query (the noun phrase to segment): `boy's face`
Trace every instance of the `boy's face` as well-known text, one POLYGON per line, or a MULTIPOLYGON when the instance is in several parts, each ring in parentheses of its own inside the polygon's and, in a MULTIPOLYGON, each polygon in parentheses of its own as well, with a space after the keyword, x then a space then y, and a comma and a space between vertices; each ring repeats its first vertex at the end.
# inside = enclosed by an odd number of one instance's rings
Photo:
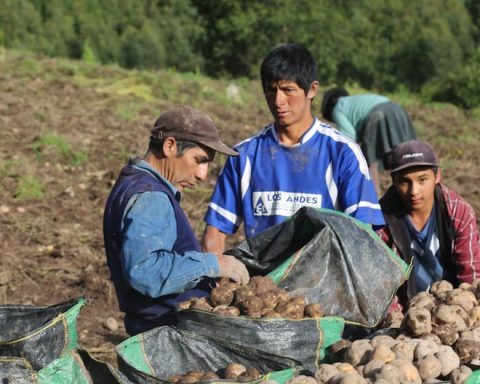
POLYGON ((278 126, 283 127, 288 127, 300 123, 311 124, 311 102, 318 90, 318 82, 313 82, 310 87, 307 93, 294 81, 290 80, 280 80, 270 84, 265 87, 264 92, 268 106, 278 126))
POLYGON ((420 212, 424 210, 429 209, 433 206, 435 185, 440 181, 440 171, 435 172, 433 168, 417 167, 398 172, 393 175, 393 183, 399 195, 408 211, 411 212, 415 211, 420 212))

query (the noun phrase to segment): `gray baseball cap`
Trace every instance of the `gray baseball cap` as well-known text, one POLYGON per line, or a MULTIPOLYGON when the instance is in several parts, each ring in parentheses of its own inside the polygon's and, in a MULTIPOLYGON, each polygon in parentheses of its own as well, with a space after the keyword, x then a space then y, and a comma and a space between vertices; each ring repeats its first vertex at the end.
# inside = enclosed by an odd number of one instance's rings
POLYGON ((387 156, 387 168, 393 173, 409 168, 417 166, 422 166, 439 167, 438 159, 432 146, 427 142, 415 140, 411 140, 397 144, 387 156))

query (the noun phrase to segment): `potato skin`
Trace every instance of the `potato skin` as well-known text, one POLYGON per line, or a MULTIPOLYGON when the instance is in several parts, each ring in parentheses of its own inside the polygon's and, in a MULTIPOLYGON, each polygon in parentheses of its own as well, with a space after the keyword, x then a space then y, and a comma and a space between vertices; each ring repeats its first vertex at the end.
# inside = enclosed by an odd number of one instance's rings
POLYGON ((218 305, 220 306, 215 307, 212 312, 223 316, 227 316, 238 317, 240 314, 240 309, 234 306, 218 305))
POLYGON ((190 307, 190 309, 199 310, 209 312, 211 312, 213 308, 212 307, 207 301, 208 300, 204 297, 200 298, 196 298, 192 299, 192 303, 190 307))
POLYGON ((229 364, 228 364, 224 371, 224 378, 227 379, 235 379, 243 373, 246 372, 247 368, 244 365, 235 363, 231 363, 229 364))
POLYGON ((251 367, 244 370, 246 371, 242 373, 237 377, 237 381, 243 382, 247 382, 256 380, 256 379, 260 378, 261 375, 257 369, 251 367))
POLYGON ((323 311, 320 305, 316 303, 312 303, 305 306, 304 311, 304 316, 310 318, 319 318, 323 317, 323 311))
POLYGON ((270 277, 264 276, 253 276, 250 280, 248 284, 249 287, 258 295, 275 289, 276 287, 275 283, 273 281, 270 277))
POLYGON ((227 306, 231 304, 234 298, 234 290, 227 286, 220 286, 213 289, 210 294, 209 300, 211 305, 215 307, 219 305, 227 305, 227 306))
POLYGON ((249 297, 245 300, 239 303, 239 307, 242 314, 252 318, 259 318, 262 316, 263 310, 263 302, 261 298, 254 296, 250 296, 252 297, 249 297))

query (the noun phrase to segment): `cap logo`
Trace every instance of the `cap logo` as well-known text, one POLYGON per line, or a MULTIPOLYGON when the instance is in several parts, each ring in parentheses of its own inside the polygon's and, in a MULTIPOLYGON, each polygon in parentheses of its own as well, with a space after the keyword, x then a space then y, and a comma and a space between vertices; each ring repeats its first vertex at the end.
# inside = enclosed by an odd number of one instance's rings
POLYGON ((404 159, 420 157, 422 157, 425 155, 421 152, 417 153, 413 153, 405 154, 401 157, 404 159))

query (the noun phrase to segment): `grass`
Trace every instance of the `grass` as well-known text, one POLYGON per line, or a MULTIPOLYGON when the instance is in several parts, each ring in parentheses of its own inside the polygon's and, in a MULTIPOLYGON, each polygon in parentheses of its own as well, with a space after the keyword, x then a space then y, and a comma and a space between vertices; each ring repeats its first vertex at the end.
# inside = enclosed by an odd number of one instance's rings
POLYGON ((17 200, 36 200, 43 199, 45 195, 44 187, 41 181, 31 175, 26 174, 22 176, 19 180, 17 187, 14 193, 14 198, 17 200))
POLYGON ((77 151, 72 150, 70 144, 59 134, 53 131, 49 131, 42 134, 33 141, 32 146, 38 161, 44 160, 46 151, 50 149, 59 154, 62 159, 72 166, 79 166, 87 162, 88 158, 87 154, 85 152, 77 150, 77 151))

